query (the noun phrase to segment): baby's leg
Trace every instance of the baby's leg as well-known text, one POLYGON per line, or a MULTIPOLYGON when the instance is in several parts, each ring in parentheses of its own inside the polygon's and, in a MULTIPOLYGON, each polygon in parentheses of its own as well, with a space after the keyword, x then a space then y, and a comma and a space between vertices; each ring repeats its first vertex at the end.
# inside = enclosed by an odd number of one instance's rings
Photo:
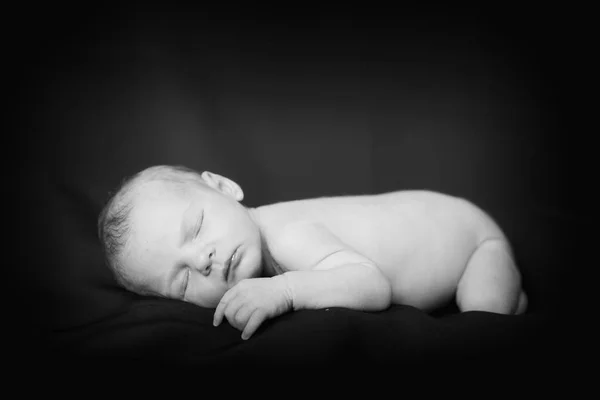
POLYGON ((456 301, 460 311, 486 311, 503 314, 520 314, 524 312, 527 306, 527 298, 521 287, 521 276, 511 256, 509 245, 504 239, 488 239, 480 244, 470 258, 459 282, 456 295, 456 301))

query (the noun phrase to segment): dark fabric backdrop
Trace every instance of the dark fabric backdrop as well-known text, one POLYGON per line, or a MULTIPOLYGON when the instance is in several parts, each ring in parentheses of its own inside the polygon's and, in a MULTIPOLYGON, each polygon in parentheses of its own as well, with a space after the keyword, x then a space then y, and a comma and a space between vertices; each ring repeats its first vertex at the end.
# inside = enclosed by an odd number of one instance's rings
POLYGON ((128 305, 132 296, 116 288, 102 261, 95 235, 95 219, 108 193, 124 177, 152 164, 179 164, 224 174, 241 184, 249 206, 313 196, 369 193, 416 188, 436 190, 468 198, 492 214, 512 239, 530 297, 532 311, 560 314, 566 308, 560 282, 569 273, 578 242, 572 235, 587 223, 581 208, 585 201, 572 176, 587 173, 574 149, 585 151, 581 132, 564 129, 563 112, 565 77, 561 74, 565 48, 563 33, 538 11, 489 10, 408 12, 404 10, 377 15, 307 10, 287 17, 258 12, 242 15, 157 9, 84 12, 55 8, 42 10, 29 19, 15 58, 21 79, 19 143, 25 154, 15 166, 19 178, 21 258, 14 278, 28 290, 15 293, 18 305, 13 321, 33 334, 55 332, 100 321, 128 305))

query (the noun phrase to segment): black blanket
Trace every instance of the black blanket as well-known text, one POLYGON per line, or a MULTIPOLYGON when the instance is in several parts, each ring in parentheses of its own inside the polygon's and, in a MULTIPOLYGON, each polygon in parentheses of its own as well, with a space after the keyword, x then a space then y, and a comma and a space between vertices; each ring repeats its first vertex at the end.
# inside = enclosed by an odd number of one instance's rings
POLYGON ((302 20, 225 19, 203 13, 156 14, 125 9, 118 19, 94 14, 56 24, 41 16, 35 20, 39 28, 21 53, 27 77, 24 89, 23 148, 27 152, 18 170, 20 264, 14 275, 17 304, 10 317, 28 344, 15 354, 20 365, 51 365, 54 371, 104 365, 137 369, 182 366, 201 368, 225 365, 314 366, 392 365, 396 368, 419 366, 443 373, 462 361, 474 367, 504 363, 537 369, 571 352, 573 319, 564 278, 580 264, 581 233, 587 226, 572 176, 586 173, 571 152, 578 133, 562 131, 557 94, 547 89, 553 83, 552 30, 533 48, 528 45, 537 34, 526 14, 507 22, 486 12, 486 22, 467 14, 403 16, 401 21, 351 17, 302 20), (528 313, 515 317, 482 312, 458 313, 454 305, 430 315, 411 307, 397 305, 376 314, 338 308, 290 313, 265 323, 250 341, 242 341, 239 332, 226 323, 214 329, 211 310, 164 299, 139 297, 117 287, 104 264, 96 233, 96 219, 109 191, 124 177, 153 164, 180 164, 229 176, 242 186, 249 206, 316 196, 371 193, 405 189, 430 189, 468 198, 492 214, 511 239, 531 304, 528 313))

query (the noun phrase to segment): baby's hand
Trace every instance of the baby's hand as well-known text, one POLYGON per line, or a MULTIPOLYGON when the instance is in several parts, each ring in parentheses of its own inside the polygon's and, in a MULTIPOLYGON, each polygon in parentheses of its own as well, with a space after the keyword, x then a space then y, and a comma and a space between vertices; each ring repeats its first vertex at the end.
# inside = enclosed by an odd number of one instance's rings
POLYGON ((213 325, 217 327, 225 316, 232 326, 242 331, 242 339, 247 340, 267 318, 273 318, 286 312, 292 308, 292 297, 285 277, 280 275, 272 278, 256 278, 243 280, 227 291, 217 306, 215 311, 213 325))

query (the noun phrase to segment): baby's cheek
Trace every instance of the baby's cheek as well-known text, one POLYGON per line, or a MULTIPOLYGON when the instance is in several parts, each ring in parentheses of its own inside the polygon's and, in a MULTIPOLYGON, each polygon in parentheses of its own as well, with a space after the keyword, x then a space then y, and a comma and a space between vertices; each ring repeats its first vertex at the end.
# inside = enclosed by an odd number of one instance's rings
POLYGON ((217 288, 209 294, 207 301, 210 304, 209 307, 214 308, 216 308, 222 298, 226 292, 227 292, 228 288, 224 286, 217 288))
POLYGON ((193 293, 188 297, 187 301, 204 308, 216 308, 216 307, 227 290, 227 288, 219 286, 220 287, 207 287, 201 288, 199 287, 194 289, 193 293))

